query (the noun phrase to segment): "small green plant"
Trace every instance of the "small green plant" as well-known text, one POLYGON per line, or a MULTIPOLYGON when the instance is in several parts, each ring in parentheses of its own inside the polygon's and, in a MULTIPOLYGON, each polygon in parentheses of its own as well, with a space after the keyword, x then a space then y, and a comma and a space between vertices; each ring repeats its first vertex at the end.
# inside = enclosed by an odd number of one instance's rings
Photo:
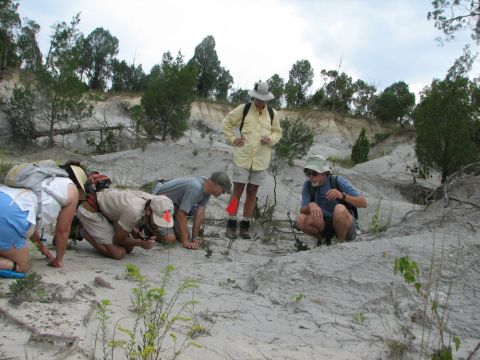
POLYGON ((290 214, 291 215, 290 211, 287 211, 287 215, 294 240, 294 245, 297 252, 309 250, 308 246, 303 243, 298 237, 296 233, 297 229, 295 225, 295 223, 291 218, 290 214))
POLYGON ((9 302, 15 304, 21 304, 24 300, 29 298, 30 294, 40 282, 43 276, 35 272, 33 272, 22 279, 18 279, 9 285, 9 289, 7 295, 9 298, 9 302))
POLYGON ((299 294, 295 296, 293 300, 294 300, 294 302, 298 304, 299 303, 305 298, 305 295, 303 294, 299 294))
POLYGON ((198 148, 196 147, 194 147, 192 151, 192 155, 195 156, 197 156, 199 152, 198 148))
POLYGON ((407 284, 413 284, 418 294, 420 292, 421 284, 419 280, 420 271, 416 262, 414 261, 410 261, 409 256, 394 259, 394 273, 396 276, 398 272, 407 284))
POLYGON ((381 216, 380 212, 382 199, 380 199, 377 205, 377 207, 375 213, 372 217, 370 223, 370 227, 371 231, 377 234, 385 231, 390 227, 391 223, 391 219, 393 208, 390 209, 390 212, 388 217, 387 220, 383 219, 381 216))
POLYGON ((351 157, 352 163, 357 164, 365 162, 368 160, 369 146, 369 141, 366 135, 366 129, 362 128, 358 138, 352 148, 351 157))
MULTIPOLYGON (((126 359, 175 359, 190 346, 202 347, 193 340, 193 335, 198 336, 201 332, 201 325, 192 322, 192 317, 187 314, 197 302, 193 299, 179 304, 180 296, 187 291, 198 287, 198 282, 194 279, 185 279, 169 299, 167 295, 167 288, 174 270, 172 265, 167 266, 164 271, 160 287, 152 287, 135 264, 127 264, 125 273, 126 277, 136 282, 137 286, 133 290, 131 296, 132 304, 136 311, 133 328, 122 327, 118 323, 114 328, 114 333, 111 340, 107 342, 102 333, 102 342, 111 348, 110 358, 115 360, 114 351, 117 348, 123 349, 126 359), (174 329, 183 324, 187 327, 185 335, 179 336, 174 329), (169 338, 171 342, 171 355, 167 358, 166 342, 169 338), (115 339, 115 330, 119 330, 127 339, 115 339)), ((97 310, 101 328, 109 324, 109 310, 110 302, 102 302, 97 310)), ((107 352, 104 346, 104 360, 107 352)))
POLYGON ((350 156, 344 157, 330 156, 326 159, 329 160, 332 164, 334 166, 337 164, 345 168, 350 168, 354 166, 354 164, 352 161, 350 156))
POLYGON ((367 319, 366 315, 361 312, 352 316, 353 319, 355 323, 360 324, 358 325, 363 325, 366 319, 367 319))
POLYGON ((111 309, 110 311, 111 302, 107 299, 103 299, 97 306, 97 317, 99 324, 95 338, 95 349, 98 337, 98 333, 101 332, 103 360, 108 360, 108 352, 109 346, 107 339, 107 332, 109 319, 111 318, 111 309))

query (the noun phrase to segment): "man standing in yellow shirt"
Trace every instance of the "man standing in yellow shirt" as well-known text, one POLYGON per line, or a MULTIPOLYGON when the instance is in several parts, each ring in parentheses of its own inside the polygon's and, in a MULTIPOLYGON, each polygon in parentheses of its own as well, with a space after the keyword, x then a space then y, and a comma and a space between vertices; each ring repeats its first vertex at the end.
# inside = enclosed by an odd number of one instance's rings
POLYGON ((229 113, 223 120, 223 132, 228 142, 234 146, 233 167, 233 191, 227 211, 229 215, 227 222, 227 236, 231 238, 237 238, 237 215, 240 199, 246 186, 246 197, 243 212, 243 217, 240 222, 240 236, 246 239, 251 239, 250 228, 251 219, 255 207, 258 188, 264 181, 271 158, 272 148, 281 138, 282 132, 277 112, 267 106, 267 102, 275 98, 266 82, 258 82, 248 93, 254 100, 250 103, 240 105, 229 113))

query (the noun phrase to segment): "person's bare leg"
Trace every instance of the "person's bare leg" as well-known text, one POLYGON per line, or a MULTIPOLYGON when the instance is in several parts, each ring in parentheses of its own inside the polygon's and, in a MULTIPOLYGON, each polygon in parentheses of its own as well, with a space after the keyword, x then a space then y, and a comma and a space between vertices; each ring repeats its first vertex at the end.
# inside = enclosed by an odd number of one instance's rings
POLYGON ((13 247, 5 251, 0 251, 0 269, 4 269, 11 270, 13 267, 14 262, 17 264, 16 271, 19 272, 28 272, 30 265, 30 257, 29 252, 28 245, 27 245, 20 249, 17 249, 13 247))
POLYGON ((232 216, 236 216, 238 211, 238 207, 240 202, 241 197, 245 188, 245 184, 241 183, 234 182, 233 185, 233 189, 232 193, 229 204, 230 203, 232 202, 233 198, 236 198, 237 202, 236 201, 237 207, 235 214, 231 213, 230 215, 232 216))
POLYGON ((260 186, 251 184, 247 184, 246 191, 246 198, 243 211, 243 216, 246 218, 251 218, 256 204, 256 195, 259 187, 260 186))
POLYGON ((315 220, 312 216, 304 214, 299 214, 296 219, 296 224, 299 229, 303 232, 309 235, 314 237, 319 240, 323 238, 324 223, 323 219, 315 220))
POLYGON ((338 240, 344 241, 346 237, 348 229, 352 226, 353 222, 353 218, 347 208, 343 205, 336 205, 333 216, 333 226, 338 240))
POLYGON ((111 244, 102 244, 97 242, 89 233, 85 231, 85 235, 84 238, 100 253, 105 256, 113 259, 120 260, 128 253, 134 249, 126 249, 122 247, 111 244))

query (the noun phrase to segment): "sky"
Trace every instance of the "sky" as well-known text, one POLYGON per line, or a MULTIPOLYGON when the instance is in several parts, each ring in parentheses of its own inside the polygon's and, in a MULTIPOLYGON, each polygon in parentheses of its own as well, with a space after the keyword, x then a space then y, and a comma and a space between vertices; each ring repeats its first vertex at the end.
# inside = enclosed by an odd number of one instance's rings
MULTIPOLYGON (((69 22, 75 14, 81 13, 80 31, 86 36, 97 27, 103 27, 119 40, 119 51, 117 58, 128 63, 142 64, 143 70, 148 74, 152 66, 161 62, 163 53, 170 51, 174 57, 180 50, 187 62, 193 55, 195 48, 206 36, 212 35, 215 39, 218 58, 234 79, 233 88, 251 89, 257 80, 266 80, 276 73, 288 82, 289 71, 298 60, 308 59, 314 71, 314 81, 311 90, 316 90, 322 86, 321 70, 340 70, 356 80, 361 79, 376 86, 379 91, 398 81, 405 81, 416 95, 435 78, 443 78, 455 59, 461 55, 463 46, 470 40, 469 33, 459 33, 456 40, 441 44, 435 39, 443 35, 426 17, 432 2, 424 0, 236 0, 19 0, 19 17, 35 20, 41 27, 38 39, 43 54, 47 53, 53 24, 63 21, 69 22)), ((478 59, 474 66, 474 75, 480 74, 480 63, 478 59)))

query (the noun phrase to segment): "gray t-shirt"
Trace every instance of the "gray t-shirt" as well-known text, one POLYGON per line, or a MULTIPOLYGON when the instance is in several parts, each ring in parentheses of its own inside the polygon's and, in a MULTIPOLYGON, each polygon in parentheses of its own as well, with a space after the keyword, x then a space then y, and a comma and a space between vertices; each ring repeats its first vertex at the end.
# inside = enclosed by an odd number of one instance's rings
POLYGON ((204 187, 206 178, 202 176, 198 177, 194 177, 190 176, 171 180, 164 183, 158 182, 153 189, 151 193, 158 195, 165 195, 171 199, 175 207, 175 212, 179 209, 183 210, 188 215, 196 205, 206 207, 210 198, 209 194, 204 193, 204 187))

